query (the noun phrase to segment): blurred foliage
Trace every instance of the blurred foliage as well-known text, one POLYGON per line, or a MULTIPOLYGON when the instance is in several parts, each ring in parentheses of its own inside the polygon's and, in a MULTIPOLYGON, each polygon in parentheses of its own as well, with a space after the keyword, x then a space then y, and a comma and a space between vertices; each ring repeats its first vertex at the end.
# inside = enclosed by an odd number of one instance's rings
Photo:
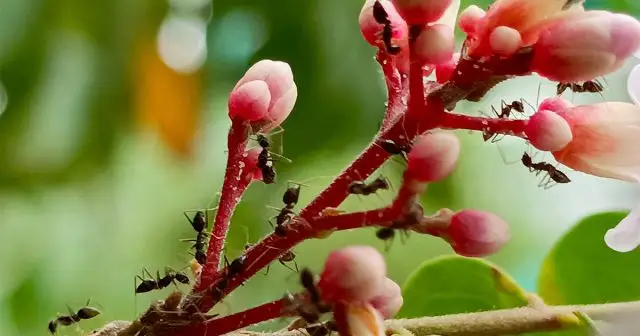
MULTIPOLYGON (((230 88, 252 62, 266 57, 291 63, 300 93, 294 112, 285 124, 284 149, 294 165, 278 164, 280 183, 276 186, 252 185, 235 216, 226 252, 236 256, 247 241, 255 241, 270 229, 265 219, 275 214, 264 205, 277 205, 286 180, 308 181, 301 195, 301 205, 309 201, 357 154, 375 132, 384 107, 385 92, 372 49, 361 39, 356 19, 363 1, 229 0, 136 0, 87 1, 77 0, 3 0, 0 12, 0 191, 0 331, 0 335, 43 335, 47 321, 70 306, 77 308, 90 298, 104 314, 79 326, 87 331, 111 319, 131 319, 151 301, 166 293, 133 296, 133 278, 145 266, 153 272, 167 265, 179 269, 189 261, 188 245, 176 240, 194 235, 181 211, 214 205, 225 162, 226 98, 230 88), (171 17, 180 17, 195 15, 206 25, 206 61, 203 67, 187 72, 172 71, 156 50, 159 29, 171 17)), ((572 223, 571 219, 597 205, 584 205, 580 190, 571 191, 579 204, 547 213, 527 203, 543 200, 571 199, 556 193, 539 194, 529 174, 504 167, 494 148, 482 147, 479 136, 463 135, 465 154, 455 175, 430 189, 424 200, 427 209, 477 207, 501 214, 514 225, 514 242, 493 260, 511 271, 517 279, 532 282, 550 239, 572 223), (557 219, 554 228, 543 232, 535 227, 536 215, 557 219), (527 195, 523 195, 519 184, 527 184, 527 195)), ((257 276, 218 309, 226 313, 279 297, 284 290, 297 286, 295 276, 276 264, 267 277, 257 276)), ((387 258, 391 276, 402 282, 411 269, 430 257, 451 252, 447 245, 436 239, 413 236, 405 246, 397 240, 387 258)), ((338 233, 326 241, 306 241, 297 251, 299 264, 318 269, 330 249, 357 242, 381 247, 372 230, 338 233)), ((348 199, 343 208, 351 210, 379 206, 394 196, 393 190, 378 197, 348 199)), ((587 1, 590 6, 639 13, 635 0, 621 1, 587 1)), ((499 86, 484 104, 460 104, 462 110, 474 111, 516 92, 499 86)), ((590 197, 600 207, 631 198, 631 191, 617 198, 602 191, 602 198, 590 197)), ((380 170, 397 182, 402 165, 391 161, 380 170)), ((609 79, 612 97, 625 100, 621 84, 609 79)), ((178 51, 187 50, 189 39, 178 35, 178 51)), ((74 334, 79 330, 73 327, 60 330, 60 334, 74 334)), ((490 1, 463 1, 463 6, 473 3, 486 6, 490 1)), ((616 185, 609 189, 618 195, 623 189, 616 185)), ((530 94, 540 81, 532 78, 530 94)))

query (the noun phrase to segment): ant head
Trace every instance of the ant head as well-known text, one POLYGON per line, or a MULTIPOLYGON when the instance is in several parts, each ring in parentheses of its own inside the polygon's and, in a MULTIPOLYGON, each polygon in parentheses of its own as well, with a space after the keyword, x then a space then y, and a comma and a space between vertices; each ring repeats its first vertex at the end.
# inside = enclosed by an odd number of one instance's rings
POLYGON ((388 15, 386 11, 380 1, 375 1, 374 5, 373 6, 373 14, 374 18, 378 24, 386 24, 390 23, 388 17, 388 15))
POLYGON ((531 156, 527 153, 523 153, 521 160, 524 165, 527 166, 531 165, 532 164, 532 160, 531 156))

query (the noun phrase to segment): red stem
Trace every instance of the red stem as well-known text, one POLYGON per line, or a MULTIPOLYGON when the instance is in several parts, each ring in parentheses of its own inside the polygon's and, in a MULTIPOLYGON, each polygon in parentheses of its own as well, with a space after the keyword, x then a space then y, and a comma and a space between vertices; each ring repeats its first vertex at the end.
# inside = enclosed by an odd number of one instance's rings
POLYGON ((381 132, 387 129, 392 125, 395 118, 405 111, 405 103, 403 99, 406 95, 404 90, 407 86, 406 75, 404 79, 397 69, 395 62, 395 58, 382 49, 379 49, 376 55, 376 59, 380 65, 384 75, 387 88, 387 102, 385 114, 381 124, 381 132))
MULTIPOLYGON (((414 43, 417 37, 417 33, 416 36, 410 36, 409 46, 410 56, 409 83, 409 111, 423 108, 425 104, 425 89, 423 71, 423 64, 416 55, 414 43)), ((419 33, 421 28, 414 26, 410 28, 410 35, 413 35, 413 31, 419 33)))
POLYGON ((250 179, 241 178, 242 170, 240 162, 241 162, 247 146, 249 130, 249 125, 246 123, 233 121, 228 136, 228 159, 218 208, 214 222, 207 254, 207 262, 203 268, 200 279, 195 288, 196 291, 200 291, 210 287, 215 278, 220 262, 231 218, 240 200, 242 195, 250 183, 250 179))
POLYGON ((444 113, 439 116, 438 125, 440 128, 455 129, 463 129, 480 131, 487 130, 496 133, 510 134, 512 135, 521 136, 524 132, 524 128, 528 120, 515 120, 495 118, 478 117, 451 113, 444 113))

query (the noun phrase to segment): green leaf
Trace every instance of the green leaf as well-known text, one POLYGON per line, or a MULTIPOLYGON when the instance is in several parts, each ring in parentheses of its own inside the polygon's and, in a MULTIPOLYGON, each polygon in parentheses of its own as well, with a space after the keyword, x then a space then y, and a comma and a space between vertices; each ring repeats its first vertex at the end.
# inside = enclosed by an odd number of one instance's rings
POLYGON ((467 258, 455 256, 447 256, 425 262, 411 275, 403 287, 404 304, 397 317, 406 318, 473 312, 519 307, 527 304, 526 294, 515 282, 510 276, 504 273, 496 266, 480 259, 467 258))
POLYGON ((549 304, 559 305, 566 304, 591 304, 640 300, 640 250, 624 253, 615 252, 606 246, 603 239, 605 232, 619 223, 627 214, 622 212, 607 212, 585 218, 561 238, 544 261, 539 280, 539 295, 549 304))

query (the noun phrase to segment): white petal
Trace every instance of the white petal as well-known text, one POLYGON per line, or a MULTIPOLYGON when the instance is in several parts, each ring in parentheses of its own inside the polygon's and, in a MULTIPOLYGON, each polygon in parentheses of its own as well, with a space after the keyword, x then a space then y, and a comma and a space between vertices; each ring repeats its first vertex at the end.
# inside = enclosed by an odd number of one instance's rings
POLYGON ((640 59, 640 49, 638 50, 634 53, 635 58, 640 59))
POLYGON ((604 238, 606 244, 612 249, 618 252, 629 252, 640 246, 640 207, 637 207, 630 212, 628 216, 623 219, 616 227, 607 231, 604 238))
POLYGON ((627 87, 628 93, 631 99, 636 105, 640 105, 640 65, 636 65, 631 71, 628 77, 627 82, 627 87))

